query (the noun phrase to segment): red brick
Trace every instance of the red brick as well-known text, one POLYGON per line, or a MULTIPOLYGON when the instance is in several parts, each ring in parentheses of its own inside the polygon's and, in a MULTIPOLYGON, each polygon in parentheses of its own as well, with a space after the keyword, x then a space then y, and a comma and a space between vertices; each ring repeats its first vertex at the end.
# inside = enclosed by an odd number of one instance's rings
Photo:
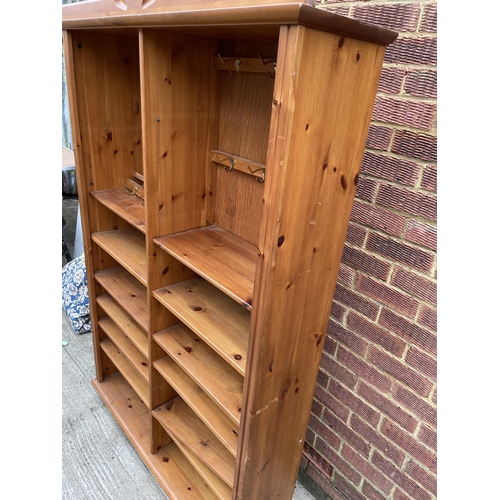
POLYGON ((360 484, 362 478, 360 474, 352 467, 337 453, 328 446, 325 442, 318 438, 317 448, 319 453, 323 454, 328 461, 338 470, 343 474, 351 481, 355 484, 360 484))
POLYGON ((380 204, 394 209, 403 211, 415 216, 426 218, 432 221, 436 221, 437 217, 437 200, 435 196, 405 189, 396 186, 385 184, 381 184, 375 201, 380 204))
POLYGON ((417 441, 407 433, 388 420, 384 420, 382 423, 381 428, 382 433, 403 449, 407 451, 410 455, 432 471, 436 473, 437 465, 437 461, 436 454, 422 445, 421 443, 417 441))
POLYGON ((379 431, 372 428, 355 414, 353 414, 350 423, 352 429, 372 445, 380 451, 389 459, 395 463, 399 467, 403 466, 406 454, 393 444, 381 435, 379 431))
POLYGON ((337 284, 335 290, 334 299, 353 309, 354 309, 370 319, 374 319, 378 316, 379 307, 378 305, 354 292, 345 288, 338 283, 337 284))
POLYGON ((370 387, 366 384, 360 382, 358 389, 358 394, 381 411, 386 415, 392 418, 406 429, 412 432, 415 430, 418 423, 416 419, 411 415, 404 411, 402 409, 387 398, 370 387))
POLYGON ((329 375, 320 369, 321 370, 318 370, 317 382, 316 383, 321 386, 325 388, 329 387, 328 386, 329 380, 330 379, 329 375))
POLYGON ((422 399, 403 387, 397 385, 393 393, 394 399, 400 402, 411 412, 432 425, 437 426, 437 413, 436 409, 422 399))
POLYGON ((424 12, 422 18, 422 22, 420 28, 420 32, 426 32, 437 33, 437 3, 433 3, 424 7, 424 12))
POLYGON ((392 94, 399 94, 401 90, 404 77, 406 72, 404 68, 390 67, 383 67, 382 70, 379 83, 378 90, 379 93, 392 94))
POLYGON ((345 500, 345 498, 333 485, 319 470, 317 467, 310 463, 306 471, 308 476, 332 499, 330 500, 345 500))
POLYGON ((366 339, 379 345, 396 356, 401 357, 406 347, 406 343, 383 329, 351 311, 348 315, 347 320, 347 326, 358 334, 366 338, 366 339))
POLYGON ((407 127, 411 127, 429 131, 433 128, 438 106, 434 103, 430 103, 422 101, 414 101, 406 99, 385 97, 378 96, 375 101, 372 117, 372 120, 387 123, 395 124, 407 127))
POLYGON ((333 476, 332 481, 335 485, 344 495, 344 496, 350 500, 366 500, 362 494, 354 488, 352 484, 348 481, 336 471, 335 471, 333 476))
POLYGON ((387 494, 391 491, 393 485, 387 478, 376 469, 366 460, 358 454, 351 448, 347 445, 344 445, 342 449, 342 456, 360 472, 367 479, 381 490, 387 494))
MULTIPOLYGON (((330 430, 330 428, 321 421, 315 416, 311 414, 309 421, 309 429, 313 431, 327 441, 329 445, 335 449, 339 449, 341 441, 339 437, 335 433, 330 430)), ((313 445, 312 441, 310 444, 313 445)))
POLYGON ((364 481, 362 487, 362 491, 365 496, 368 500, 387 500, 387 496, 381 494, 372 486, 368 482, 364 481))
MULTIPOLYGON (((319 418, 321 419, 324 406, 315 399, 313 399, 311 410, 311 413, 315 415, 319 418)), ((317 397, 318 390, 322 389, 321 388, 317 386, 316 388, 316 392, 315 396, 317 397)))
POLYGON ((407 466, 405 470, 406 473, 420 484, 429 491, 435 495, 437 495, 437 481, 436 477, 430 474, 412 460, 411 460, 407 466))
POLYGON ((341 382, 345 385, 350 388, 354 388, 357 382, 357 377, 351 372, 342 366, 338 363, 332 358, 324 354, 323 355, 321 363, 321 367, 332 377, 341 382))
POLYGON ((431 390, 433 386, 432 382, 431 382, 418 373, 411 369, 405 364, 400 362, 376 348, 375 346, 370 346, 367 359, 379 367, 385 372, 391 375, 408 386, 409 387, 425 397, 429 396, 431 390))
POLYGON ((323 348, 323 352, 328 353, 334 356, 337 348, 337 343, 332 337, 326 336, 325 341, 323 348))
POLYGON ((404 91, 408 94, 415 97, 433 98, 437 98, 437 72, 428 70, 413 70, 409 69, 404 84, 404 91))
POLYGON ((355 200, 354 201, 351 214, 351 220, 358 223, 377 229, 381 230, 393 236, 401 236, 406 223, 405 217, 386 210, 382 208, 355 200))
POLYGON ((367 346, 367 342, 355 335, 351 332, 347 330, 337 323, 331 320, 329 320, 326 333, 337 341, 348 347, 353 351, 362 356, 364 356, 366 352, 367 346))
POLYGON ((421 167, 416 163, 397 157, 366 151, 363 157, 361 169, 361 174, 364 174, 379 178, 384 179, 413 187, 416 183, 420 172, 421 167))
POLYGON ((352 12, 352 17, 358 20, 384 27, 400 32, 412 32, 416 30, 420 12, 420 7, 418 3, 403 3, 405 4, 387 5, 374 4, 366 6, 353 7, 352 12))
POLYGON ((356 189, 356 199, 363 199, 367 201, 373 201, 378 184, 375 180, 368 178, 363 175, 360 175, 356 189))
POLYGON ((397 489, 396 490, 394 493, 393 500, 413 500, 401 491, 402 490, 397 489))
POLYGON ((401 292, 382 283, 368 277, 360 273, 357 280, 356 285, 357 290, 381 303, 394 309, 404 314, 410 318, 414 318, 417 312, 420 303, 415 299, 401 292))
POLYGON ((432 304, 437 304, 437 283, 411 272, 397 266, 391 278, 391 283, 406 292, 413 295, 418 298, 429 302, 432 304))
POLYGON ((349 443, 357 450, 365 456, 368 457, 370 450, 370 445, 352 431, 352 429, 339 419, 327 408, 324 409, 323 421, 342 439, 343 439, 349 443))
POLYGON ((377 253, 385 257, 400 263, 405 264, 418 270, 425 272, 430 272, 435 259, 434 255, 421 249, 407 245, 395 240, 389 239, 374 233, 370 233, 366 243, 366 249, 377 253))
POLYGON ((397 130, 395 133, 394 140, 391 149, 392 152, 405 156, 425 161, 430 161, 435 162, 437 159, 437 138, 434 136, 424 134, 420 134, 407 130, 397 130))
MULTIPOLYGON (((376 427, 380 419, 380 413, 369 406, 354 394, 346 389, 340 384, 333 379, 332 379, 329 386, 329 390, 331 394, 354 412, 375 427, 376 427)), ((328 407, 331 409, 334 407, 330 406, 328 407)))
POLYGON ((337 320, 341 323, 344 321, 345 316, 347 309, 338 303, 334 301, 333 300, 332 305, 330 311, 330 317, 331 317, 337 320))
MULTIPOLYGON (((318 469, 321 472, 328 478, 332 477, 333 472, 333 468, 331 464, 326 460, 314 449, 306 442, 304 445, 303 453, 310 463, 314 464, 318 469)), ((317 439, 321 442, 320 438, 317 439)))
POLYGON ((347 265, 341 262, 339 270, 338 280, 342 283, 349 286, 353 285, 354 282, 355 272, 352 268, 347 265))
POLYGON ((438 380, 437 379, 437 360, 420 351, 414 347, 410 347, 407 353, 405 360, 408 365, 413 367, 422 373, 429 377, 434 381, 438 380))
POLYGON ((312 447, 315 443, 316 435, 309 427, 306 432, 305 441, 311 444, 312 447))
POLYGON ((437 387, 436 387, 432 396, 431 400, 436 404, 437 404, 437 387))
POLYGON ((390 269, 390 264, 361 250, 355 249, 345 244, 342 257, 342 262, 349 266, 352 266, 354 269, 359 270, 383 280, 387 279, 390 269))
POLYGON ((435 251, 437 250, 437 228, 434 226, 420 222, 421 221, 409 220, 407 228, 405 232, 405 239, 412 242, 429 248, 435 251))
POLYGON ((437 64, 437 37, 420 37, 416 38, 399 36, 397 40, 388 46, 385 55, 384 61, 389 64, 391 63, 424 65, 428 66, 437 64))
POLYGON ((422 425, 420 430, 418 434, 418 438, 419 438, 421 442, 427 445, 431 448, 436 451, 437 449, 437 432, 424 425, 422 425))
MULTIPOLYGON (((315 393, 315 397, 322 403, 339 417, 342 421, 347 422, 350 412, 350 410, 342 403, 335 398, 328 392, 322 388, 316 385, 315 393)), ((317 416, 321 418, 320 414, 317 416)))
POLYGON ((421 324, 436 332, 437 330, 437 313, 436 309, 429 307, 424 304, 420 312, 417 320, 421 324))
MULTIPOLYGON (((422 488, 413 480, 396 468, 393 464, 389 462, 376 451, 375 451, 372 458, 372 463, 377 467, 395 483, 405 490, 411 497, 411 500, 431 500, 431 495, 422 488)), ((400 495, 398 498, 402 499, 406 497, 400 495)))
POLYGON ((383 374, 378 370, 372 367, 362 360, 340 346, 339 347, 337 357, 338 361, 344 365, 348 369, 355 373, 357 376, 362 378, 371 384, 383 391, 390 391, 392 386, 392 382, 390 378, 383 374))
MULTIPOLYGON (((345 17, 349 17, 349 7, 335 6, 330 6, 332 7, 328 7, 324 10, 327 10, 335 13, 339 15, 341 15, 345 17)), ((339 0, 341 1, 343 0, 339 0)))
POLYGON ((429 166, 424 169, 422 176, 421 184, 421 188, 433 192, 437 192, 437 169, 433 166, 429 166))
POLYGON ((307 466, 309 462, 305 456, 302 456, 301 458, 300 467, 301 469, 306 470, 307 466))
POLYGON ((366 147, 372 149, 384 151, 388 151, 393 132, 393 129, 391 128, 371 124, 369 129, 366 147))
POLYGON ((362 227, 356 224, 349 222, 346 238, 346 242, 360 246, 363 246, 365 238, 367 231, 362 227))
POLYGON ((384 308, 382 311, 378 323, 382 326, 397 334, 411 343, 417 346, 432 354, 436 355, 437 351, 437 339, 436 335, 414 324, 384 308))

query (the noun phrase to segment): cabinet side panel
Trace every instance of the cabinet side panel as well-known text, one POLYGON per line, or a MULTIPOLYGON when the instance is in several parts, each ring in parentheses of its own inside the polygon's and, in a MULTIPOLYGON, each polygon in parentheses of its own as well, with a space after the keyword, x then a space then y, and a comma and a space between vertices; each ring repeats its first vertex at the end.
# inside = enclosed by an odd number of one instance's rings
POLYGON ((251 358, 247 366, 239 473, 236 495, 237 499, 292 498, 311 407, 329 313, 366 140, 384 54, 384 47, 304 27, 289 27, 285 64, 278 65, 278 71, 284 71, 282 93, 278 96, 271 128, 263 216, 259 248, 261 254, 257 269, 250 343, 251 358))

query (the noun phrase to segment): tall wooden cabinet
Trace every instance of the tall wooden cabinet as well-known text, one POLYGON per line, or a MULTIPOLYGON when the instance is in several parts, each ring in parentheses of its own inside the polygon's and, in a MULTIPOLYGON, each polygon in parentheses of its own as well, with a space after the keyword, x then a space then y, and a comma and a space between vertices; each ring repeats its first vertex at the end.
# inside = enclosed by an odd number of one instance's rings
POLYGON ((305 2, 218 0, 103 0, 64 5, 62 15, 65 58, 91 307, 96 374, 93 385, 170 499, 291 499, 302 452, 330 308, 386 45, 393 41, 397 34, 319 10, 305 2))

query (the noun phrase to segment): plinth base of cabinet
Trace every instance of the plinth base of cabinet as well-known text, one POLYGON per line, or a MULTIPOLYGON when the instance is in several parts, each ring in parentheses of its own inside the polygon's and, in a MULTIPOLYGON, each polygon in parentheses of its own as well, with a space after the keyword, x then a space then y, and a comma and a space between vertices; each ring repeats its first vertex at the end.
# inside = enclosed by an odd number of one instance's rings
POLYGON ((151 419, 149 410, 139 398, 120 373, 116 372, 100 383, 95 379, 91 381, 93 386, 140 456, 169 498, 169 500, 203 500, 214 497, 212 491, 174 442, 153 455, 149 452, 151 419))

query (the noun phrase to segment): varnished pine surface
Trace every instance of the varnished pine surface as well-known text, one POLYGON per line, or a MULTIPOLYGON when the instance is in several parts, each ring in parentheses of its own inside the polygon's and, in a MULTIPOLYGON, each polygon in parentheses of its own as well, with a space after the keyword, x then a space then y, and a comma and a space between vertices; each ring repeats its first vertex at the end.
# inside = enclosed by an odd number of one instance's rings
POLYGON ((257 248, 234 235, 216 226, 208 227, 161 237, 154 240, 161 248, 173 256, 247 309, 251 310, 253 296, 255 269, 257 257, 257 248))
POLYGON ((243 376, 245 371, 248 349, 248 339, 250 324, 250 313, 212 285, 200 278, 190 280, 154 291, 153 295, 178 318, 209 345, 228 363, 243 376))
POLYGON ((240 422, 243 385, 243 377, 235 370, 211 348, 185 326, 180 324, 160 332, 156 333, 154 337, 157 342, 184 371, 203 389, 232 421, 238 427, 240 422))

